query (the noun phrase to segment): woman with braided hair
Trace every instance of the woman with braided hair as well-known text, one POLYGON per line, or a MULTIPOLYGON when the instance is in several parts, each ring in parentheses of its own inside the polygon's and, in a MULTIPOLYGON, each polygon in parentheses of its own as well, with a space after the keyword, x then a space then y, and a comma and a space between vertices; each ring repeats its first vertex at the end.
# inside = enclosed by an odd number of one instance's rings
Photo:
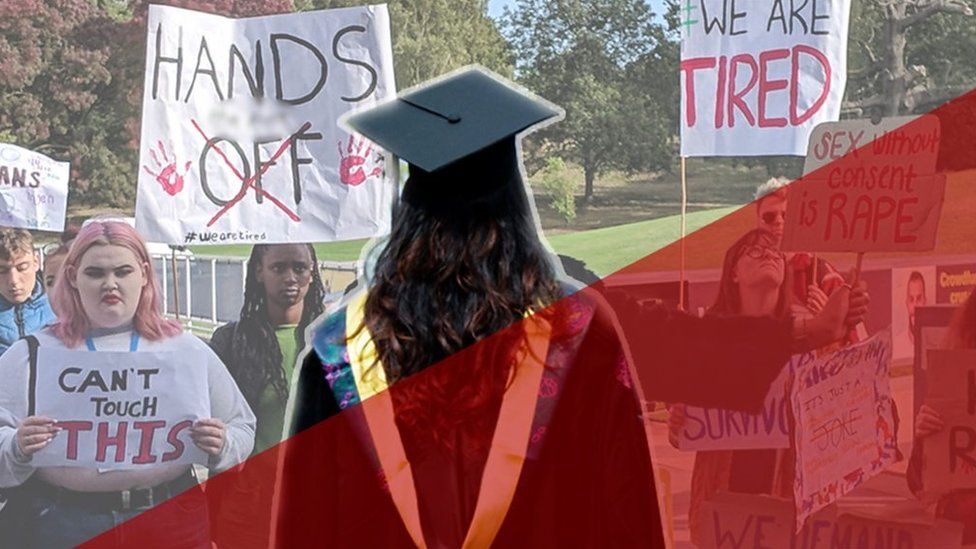
MULTIPOLYGON (((310 322, 322 314, 324 292, 314 248, 309 244, 259 244, 254 246, 248 263, 243 304, 239 320, 218 328, 212 336, 211 346, 227 367, 257 418, 253 456, 273 447, 282 440, 285 410, 296 358, 305 344, 305 332, 310 322)), ((234 482, 220 485, 222 494, 211 498, 211 522, 214 538, 231 547, 264 546, 269 534, 267 521, 249 520, 254 517, 267 516, 271 495, 269 483, 256 481, 272 476, 276 459, 270 451, 265 459, 250 459, 234 482)))
POLYGON ((239 321, 229 323, 217 329, 212 336, 211 346, 225 364, 258 418, 254 454, 259 453, 280 442, 291 375, 298 352, 304 347, 305 330, 310 322, 323 313, 324 287, 318 270, 315 251, 311 244, 259 244, 254 246, 248 263, 244 299, 239 321))

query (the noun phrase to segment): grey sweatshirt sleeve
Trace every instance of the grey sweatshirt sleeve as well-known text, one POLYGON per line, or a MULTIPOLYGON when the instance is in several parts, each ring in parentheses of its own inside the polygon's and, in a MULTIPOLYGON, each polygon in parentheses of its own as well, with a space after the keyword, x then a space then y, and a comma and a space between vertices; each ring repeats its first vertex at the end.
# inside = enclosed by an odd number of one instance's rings
POLYGON ((210 467, 218 472, 228 469, 242 462, 249 457, 254 445, 256 418, 233 379, 220 359, 207 346, 208 356, 208 375, 212 417, 221 420, 226 426, 225 444, 219 455, 210 459, 210 467))
POLYGON ((30 462, 30 458, 21 453, 16 442, 16 429, 27 414, 27 391, 29 367, 29 357, 26 342, 22 340, 12 345, 0 358, 0 412, 0 487, 11 487, 20 485, 32 475, 35 469, 30 462))

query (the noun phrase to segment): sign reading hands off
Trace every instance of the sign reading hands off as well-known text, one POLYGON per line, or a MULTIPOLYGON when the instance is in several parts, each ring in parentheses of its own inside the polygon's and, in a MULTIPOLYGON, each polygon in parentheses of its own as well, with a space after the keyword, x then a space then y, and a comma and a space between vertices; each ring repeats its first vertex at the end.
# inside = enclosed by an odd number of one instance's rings
POLYGON ((153 4, 149 9, 140 162, 136 213, 137 227, 149 239, 175 244, 211 244, 331 241, 370 237, 387 231, 394 185, 385 179, 387 159, 368 141, 339 129, 337 119, 344 114, 395 96, 388 12, 384 5, 235 19, 153 4))

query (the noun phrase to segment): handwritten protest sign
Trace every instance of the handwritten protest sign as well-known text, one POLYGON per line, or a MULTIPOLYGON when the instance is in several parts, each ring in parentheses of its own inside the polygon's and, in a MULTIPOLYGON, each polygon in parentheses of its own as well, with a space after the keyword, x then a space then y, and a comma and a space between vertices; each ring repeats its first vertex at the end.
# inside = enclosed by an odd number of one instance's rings
POLYGON ((785 448, 790 447, 790 424, 788 410, 787 382, 792 368, 792 359, 771 385, 761 412, 756 414, 738 411, 690 406, 685 407, 686 423, 679 433, 678 447, 683 450, 731 450, 785 448))
POLYGON ((69 163, 55 161, 44 155, 10 144, 0 143, 0 226, 58 232, 64 230, 70 169, 69 163))
POLYGON ((139 352, 135 353, 68 351, 39 348, 35 394, 37 414, 54 418, 62 430, 49 445, 32 457, 34 466, 73 466, 104 469, 130 469, 168 464, 207 463, 206 455, 191 442, 189 429, 195 420, 211 416, 205 353, 200 351, 183 351, 177 359, 170 353, 139 352))
POLYGON ((933 115, 882 118, 876 123, 868 119, 852 119, 818 124, 810 136, 804 164, 804 174, 810 174, 826 166, 828 170, 820 177, 845 180, 879 177, 874 175, 870 169, 899 166, 905 170, 920 174, 931 174, 935 172, 941 136, 939 118, 933 115))
POLYGON ((894 462, 897 451, 889 378, 891 359, 891 332, 888 328, 865 341, 802 364, 798 364, 792 390, 792 405, 796 427, 793 434, 796 457, 794 483, 797 529, 801 527, 807 517, 843 496, 894 462))
POLYGON ((236 20, 183 9, 153 5, 149 7, 140 162, 136 214, 138 228, 148 239, 173 244, 225 244, 244 242, 300 242, 341 240, 373 236, 388 230, 390 205, 396 187, 385 178, 387 159, 368 142, 337 127, 337 118, 351 110, 364 108, 395 95, 388 12, 384 5, 258 17, 236 20))
POLYGON ((840 0, 813 2, 702 0, 682 2, 680 8, 682 38, 681 51, 681 152, 682 156, 804 154, 811 130, 821 122, 838 119, 846 80, 846 58, 850 0, 840 0))
MULTIPOLYGON (((814 549, 854 548, 869 549, 916 549, 931 548, 950 549, 962 547, 962 525, 956 522, 941 520, 934 521, 880 520, 851 513, 842 513, 833 507, 822 510, 811 517, 799 532, 794 533, 793 506, 789 500, 763 496, 723 493, 703 504, 703 547, 711 549, 771 549, 775 548, 814 549)), ((923 516, 922 506, 914 502, 917 507, 915 516, 923 516)))
POLYGON ((976 350, 929 350, 926 378, 926 393, 925 403, 939 413, 945 424, 945 429, 923 439, 922 466, 922 481, 925 492, 937 494, 959 489, 976 489, 976 350))
POLYGON ((934 116, 883 119, 879 125, 867 120, 854 120, 823 124, 817 127, 811 137, 805 164, 806 176, 791 185, 783 244, 783 250, 824 252, 833 251, 926 251, 934 248, 945 188, 945 176, 935 172, 940 137, 939 120, 934 116))

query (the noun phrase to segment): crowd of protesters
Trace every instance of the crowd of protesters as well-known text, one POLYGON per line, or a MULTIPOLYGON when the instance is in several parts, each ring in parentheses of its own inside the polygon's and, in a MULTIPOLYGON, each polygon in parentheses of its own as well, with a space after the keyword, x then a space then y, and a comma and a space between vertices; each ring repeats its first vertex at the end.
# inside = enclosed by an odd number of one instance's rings
MULTIPOLYGON (((160 290, 143 237, 123 221, 95 218, 48 253, 43 273, 29 232, 0 229, 0 487, 6 500, 0 516, 4 539, 23 547, 68 547, 83 543, 198 485, 198 466, 161 464, 129 469, 35 466, 31 459, 64 432, 58 419, 36 413, 34 395, 36 374, 57 351, 90 351, 110 362, 121 353, 154 353, 205 380, 210 412, 189 427, 191 442, 205 454, 207 476, 232 469, 243 473, 216 498, 202 492, 141 526, 171 547, 266 546, 274 529, 280 546, 300 546, 313 539, 326 546, 656 546, 664 544, 644 415, 646 400, 756 410, 792 353, 835 348, 855 340, 868 308, 867 289, 812 254, 780 252, 788 196, 781 180, 759 188, 756 226, 726 251, 716 303, 703 319, 677 310, 660 311, 580 284, 565 273, 589 276, 583 264, 561 264, 543 245, 522 176, 518 132, 559 114, 541 101, 469 72, 436 83, 446 97, 466 97, 474 81, 482 99, 456 106, 460 115, 440 116, 437 106, 402 100, 375 115, 366 110, 348 123, 410 165, 410 175, 395 206, 391 234, 376 252, 366 278, 328 311, 314 247, 303 243, 254 245, 249 260, 240 319, 217 329, 207 344, 162 315, 160 290), (451 151, 451 131, 472 111, 504 112, 494 102, 529 117, 464 152, 451 151), (424 138, 445 157, 436 163, 397 140, 401 114, 438 116, 437 129, 424 138), (255 462, 288 435, 314 441, 302 450, 285 452, 281 460, 255 462), (335 428, 307 435, 328 419, 335 428), (639 384, 633 362, 642 362, 639 384)), ((694 540, 702 522, 696 510, 719 491, 783 495, 790 490, 793 455, 787 449, 700 453, 694 467, 691 526, 694 540)), ((920 438, 941 428, 938 414, 926 409, 915 426, 920 438)), ((682 405, 672 406, 671 431, 682 428, 682 405)), ((957 513, 963 494, 943 506, 945 516, 957 513)), ((957 347, 973 339, 956 328, 957 347)))

